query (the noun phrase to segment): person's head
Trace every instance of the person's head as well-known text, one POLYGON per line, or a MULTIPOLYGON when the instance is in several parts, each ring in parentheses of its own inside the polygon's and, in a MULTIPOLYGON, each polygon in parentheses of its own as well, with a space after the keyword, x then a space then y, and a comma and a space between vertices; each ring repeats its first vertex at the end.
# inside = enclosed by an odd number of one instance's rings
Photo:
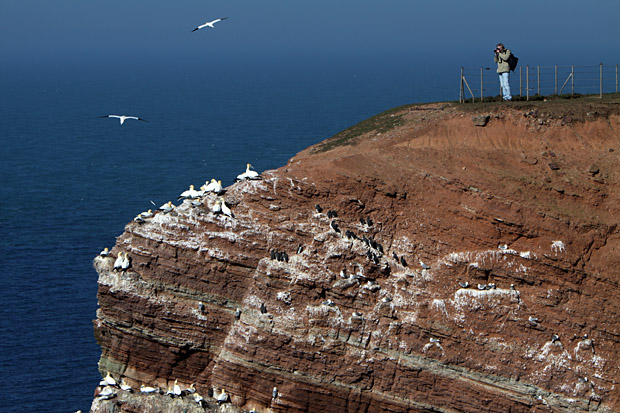
POLYGON ((496 45, 496 49, 500 51, 503 51, 505 48, 503 44, 504 43, 499 43, 496 45))

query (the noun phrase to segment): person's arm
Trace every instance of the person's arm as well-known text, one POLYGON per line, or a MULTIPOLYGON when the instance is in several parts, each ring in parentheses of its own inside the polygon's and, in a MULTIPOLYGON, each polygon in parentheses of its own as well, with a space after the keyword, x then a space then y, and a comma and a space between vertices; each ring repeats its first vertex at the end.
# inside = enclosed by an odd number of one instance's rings
MULTIPOLYGON (((505 50, 497 55, 496 56, 496 60, 497 58, 497 56, 503 60, 503 61, 507 61, 511 54, 510 50, 509 49, 505 49, 505 50)), ((495 61, 497 62, 497 60, 495 61)))

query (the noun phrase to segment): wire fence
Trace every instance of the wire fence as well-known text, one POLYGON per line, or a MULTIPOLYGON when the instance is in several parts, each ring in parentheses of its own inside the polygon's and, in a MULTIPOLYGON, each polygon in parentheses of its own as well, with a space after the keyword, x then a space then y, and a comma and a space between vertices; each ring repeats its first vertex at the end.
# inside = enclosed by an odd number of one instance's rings
MULTIPOLYGON (((515 71, 510 73, 510 81, 512 94, 524 97, 528 100, 532 97, 537 96, 587 94, 594 94, 599 93, 601 98, 604 93, 618 93, 618 65, 601 65, 541 66, 519 65, 515 71)), ((459 102, 463 103, 470 98, 472 102, 479 101, 484 101, 485 97, 501 95, 501 89, 495 68, 488 67, 472 68, 461 67, 459 102)))

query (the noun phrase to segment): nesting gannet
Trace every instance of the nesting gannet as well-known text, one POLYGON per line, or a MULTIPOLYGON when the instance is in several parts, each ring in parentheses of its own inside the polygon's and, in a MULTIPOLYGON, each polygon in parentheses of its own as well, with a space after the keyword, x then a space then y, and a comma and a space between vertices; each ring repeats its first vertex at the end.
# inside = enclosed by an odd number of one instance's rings
POLYGON ((194 185, 190 185, 188 190, 186 190, 180 194, 179 198, 177 199, 188 199, 186 198, 192 199, 200 197, 201 195, 200 191, 198 191, 194 189, 194 185))
POLYGON ((122 252, 118 252, 118 254, 113 266, 113 269, 116 270, 120 270, 122 267, 123 257, 122 252))
POLYGON ((220 204, 221 210, 221 211, 223 214, 232 218, 234 218, 234 215, 228 206, 226 205, 225 200, 220 198, 221 200, 220 204))
POLYGON ((225 17, 221 18, 218 18, 214 20, 203 23, 205 24, 200 25, 191 31, 193 32, 206 27, 214 28, 214 24, 218 22, 222 21, 228 18, 229 17, 225 17))
POLYGON ((124 378, 121 381, 120 388, 124 391, 130 391, 131 393, 132 389, 131 386, 129 386, 126 382, 124 378))
POLYGON ((203 312, 204 312, 205 307, 203 303, 200 301, 198 304, 199 311, 202 313, 203 312))
POLYGON ((243 173, 237 176, 236 181, 249 180, 251 180, 260 179, 260 175, 255 171, 251 170, 252 166, 252 165, 248 163, 246 167, 246 171, 243 173))
POLYGON ((478 291, 479 290, 486 290, 486 286, 487 288, 486 284, 477 284, 478 291))
POLYGON ((140 224, 145 222, 145 220, 141 215, 137 215, 133 220, 133 221, 138 223, 140 224))
POLYGON ((107 372, 107 374, 105 378, 103 379, 106 383, 106 385, 111 386, 116 386, 117 384, 116 380, 111 376, 110 372, 107 372))
POLYGON ((228 402, 228 398, 229 398, 228 394, 226 393, 224 389, 222 389, 220 394, 218 394, 216 398, 218 403, 219 404, 228 402))
POLYGON ((222 200, 218 198, 215 202, 212 207, 212 210, 213 214, 218 214, 222 213, 221 201, 222 200))
POLYGON ((214 182, 213 186, 211 189, 211 191, 219 195, 220 194, 221 194, 223 190, 223 186, 222 185, 221 180, 216 180, 218 181, 213 180, 214 182))
POLYGON ((241 313, 241 309, 239 308, 237 308, 235 312, 235 317, 238 321, 240 319, 241 313))
POLYGON ((274 387, 272 391, 272 397, 273 399, 277 398, 278 394, 278 390, 277 387, 274 387))
POLYGON ((150 386, 141 385, 140 387, 140 391, 143 393, 152 393, 159 392, 159 390, 157 388, 150 386))
POLYGON ((154 214, 153 213, 151 209, 146 210, 148 211, 142 212, 138 215, 145 219, 150 218, 152 218, 154 214))
POLYGON ((202 205, 202 200, 200 198, 190 199, 190 203, 192 207, 197 207, 202 205))
POLYGON ((168 201, 167 203, 158 208, 160 210, 164 212, 164 213, 168 213, 172 211, 175 207, 172 203, 172 201, 168 201))
POLYGON ((197 393, 193 393, 193 398, 195 402, 201 406, 202 406, 204 399, 201 395, 197 393))
POLYGON ((147 122, 149 122, 144 119, 135 116, 117 115, 103 115, 105 116, 100 116, 100 118, 119 118, 121 126, 122 125, 123 125, 125 121, 125 120, 130 119, 138 120, 147 122))
POLYGON ((420 260, 419 262, 422 268, 425 269, 430 269, 430 266, 429 266, 420 260))
POLYGON ((131 260, 129 257, 127 252, 125 252, 124 255, 124 257, 121 263, 121 269, 123 270, 127 270, 131 265, 131 260))
POLYGON ((533 324, 537 324, 539 321, 539 319, 535 317, 531 316, 529 316, 528 321, 533 324))
POLYGON ((98 393, 97 397, 101 399, 110 399, 116 396, 116 393, 113 387, 105 387, 102 391, 98 393))
POLYGON ((458 282, 459 286, 462 288, 468 288, 469 286, 469 282, 465 281, 466 282, 458 282))
POLYGON ((182 392, 180 386, 178 385, 178 381, 176 378, 173 387, 173 395, 178 397, 182 395, 182 392))
POLYGON ((106 257, 109 256, 110 253, 108 247, 105 247, 104 250, 103 249, 100 253, 100 256, 106 257))
POLYGON ((186 391, 188 394, 192 394, 196 393, 195 384, 196 383, 192 383, 189 388, 186 389, 186 391))

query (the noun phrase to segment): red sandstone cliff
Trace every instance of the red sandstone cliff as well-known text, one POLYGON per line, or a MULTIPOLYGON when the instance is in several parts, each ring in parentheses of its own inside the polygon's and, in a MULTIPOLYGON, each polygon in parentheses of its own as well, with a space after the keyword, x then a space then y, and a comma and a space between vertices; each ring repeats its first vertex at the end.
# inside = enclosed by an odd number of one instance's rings
MULTIPOLYGON (((133 262, 129 271, 112 272, 113 258, 95 257, 94 264, 99 276, 99 306, 94 332, 102 350, 100 370, 137 388, 144 383, 166 389, 177 379, 184 389, 193 383, 206 400, 209 388, 226 389, 233 407, 263 411, 439 411, 500 412, 620 410, 620 268, 619 197, 620 109, 617 104, 584 100, 470 107, 444 104, 396 108, 298 154, 285 167, 262 173, 263 180, 240 182, 229 187, 225 197, 237 218, 215 216, 209 211, 215 196, 206 197, 201 207, 190 207, 188 200, 169 214, 160 213, 143 224, 129 223, 111 252, 127 251, 133 262), (471 115, 489 115, 487 126, 475 126, 471 115), (272 251, 288 253, 288 262, 271 258, 272 251)), ((96 397, 92 411, 179 411, 183 399, 120 392, 107 402, 96 397)))

